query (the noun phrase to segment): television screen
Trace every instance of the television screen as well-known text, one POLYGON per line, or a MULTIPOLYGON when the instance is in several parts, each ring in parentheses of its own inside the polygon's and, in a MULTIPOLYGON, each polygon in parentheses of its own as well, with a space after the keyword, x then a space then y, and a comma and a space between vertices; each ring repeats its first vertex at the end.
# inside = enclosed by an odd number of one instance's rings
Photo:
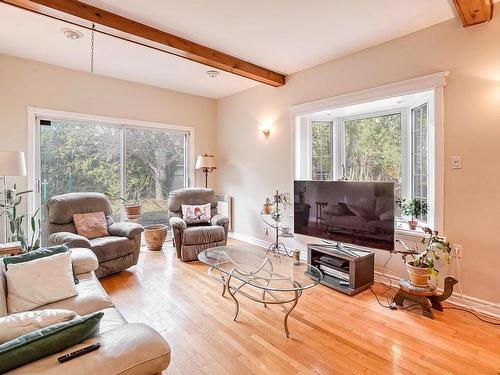
POLYGON ((348 243, 365 247, 388 250, 394 250, 394 183, 386 182, 359 182, 337 181, 294 181, 294 233, 317 237, 339 243, 348 243))

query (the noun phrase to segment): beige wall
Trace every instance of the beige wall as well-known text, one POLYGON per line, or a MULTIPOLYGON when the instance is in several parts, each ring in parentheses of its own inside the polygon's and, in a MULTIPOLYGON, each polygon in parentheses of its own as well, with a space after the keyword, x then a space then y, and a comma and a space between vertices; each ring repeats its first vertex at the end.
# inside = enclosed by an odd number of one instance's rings
MULTIPOLYGON (((217 126, 218 136, 217 152, 219 167, 217 171, 219 191, 234 196, 234 232, 271 242, 271 236, 265 236, 258 214, 265 197, 271 196, 275 189, 290 191, 292 178, 291 161, 292 150, 290 118, 288 112, 290 106, 450 69, 445 97, 445 233, 451 241, 463 245, 464 253, 461 263, 464 293, 486 300, 499 302, 500 259, 498 234, 500 230, 500 169, 497 165, 500 153, 500 15, 498 10, 496 18, 489 24, 463 29, 459 20, 452 20, 392 41, 289 76, 286 86, 277 89, 265 86, 259 86, 223 99, 219 101, 217 126), (257 127, 264 121, 271 121, 273 130, 268 141, 263 141, 257 127), (464 167, 461 171, 451 169, 451 155, 463 155, 464 167)), ((402 272, 401 261, 397 256, 390 264, 390 269, 398 273, 402 272)), ((385 260, 387 254, 378 252, 376 256, 378 266, 385 260)))
MULTIPOLYGON (((0 54, 0 149, 21 150, 25 151, 27 146, 27 106, 31 106, 66 111, 97 115, 195 127, 195 155, 206 152, 211 153, 215 152, 216 100, 209 99, 120 80, 58 67, 0 54)), ((202 173, 196 173, 196 184, 201 186, 204 182, 202 173)), ((24 179, 18 180, 23 185, 24 179)))

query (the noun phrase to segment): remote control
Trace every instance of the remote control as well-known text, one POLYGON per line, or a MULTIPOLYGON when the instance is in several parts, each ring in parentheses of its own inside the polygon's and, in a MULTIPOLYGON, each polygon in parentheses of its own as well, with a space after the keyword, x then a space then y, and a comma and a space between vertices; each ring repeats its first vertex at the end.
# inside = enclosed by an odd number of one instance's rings
POLYGON ((75 351, 64 355, 58 358, 58 362, 63 363, 78 357, 85 354, 96 350, 100 348, 100 343, 96 343, 96 344, 91 345, 75 351))

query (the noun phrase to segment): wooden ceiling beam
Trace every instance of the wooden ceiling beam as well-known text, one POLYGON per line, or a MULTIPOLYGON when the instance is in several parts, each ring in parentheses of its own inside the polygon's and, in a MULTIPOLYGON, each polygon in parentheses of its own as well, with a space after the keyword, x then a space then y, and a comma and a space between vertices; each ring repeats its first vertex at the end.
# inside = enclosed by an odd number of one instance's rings
POLYGON ((468 27, 479 24, 487 22, 492 20, 493 14, 493 0, 453 0, 455 6, 462 21, 464 27, 468 27))
MULTIPOLYGON (((0 0, 1 1, 40 14, 75 24, 75 17, 93 23, 142 39, 138 40, 121 35, 115 36, 139 44, 148 46, 144 41, 148 41, 168 47, 162 51, 202 64, 235 74, 258 82, 277 87, 285 85, 285 75, 268 69, 230 55, 152 27, 76 0, 0 0)), ((158 46, 151 45, 152 48, 158 49, 158 46)), ((79 25, 88 28, 88 25, 81 24, 79 25)))

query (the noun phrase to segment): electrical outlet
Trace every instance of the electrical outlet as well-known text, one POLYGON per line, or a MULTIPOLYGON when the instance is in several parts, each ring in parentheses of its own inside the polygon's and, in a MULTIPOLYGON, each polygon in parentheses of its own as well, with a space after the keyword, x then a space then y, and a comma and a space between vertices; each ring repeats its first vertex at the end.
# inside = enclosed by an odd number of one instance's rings
POLYGON ((462 258, 463 256, 463 246, 459 244, 454 244, 453 247, 454 251, 454 255, 458 258, 462 258))
POLYGON ((268 231, 268 227, 264 227, 264 233, 267 237, 268 233, 269 235, 268 231))

